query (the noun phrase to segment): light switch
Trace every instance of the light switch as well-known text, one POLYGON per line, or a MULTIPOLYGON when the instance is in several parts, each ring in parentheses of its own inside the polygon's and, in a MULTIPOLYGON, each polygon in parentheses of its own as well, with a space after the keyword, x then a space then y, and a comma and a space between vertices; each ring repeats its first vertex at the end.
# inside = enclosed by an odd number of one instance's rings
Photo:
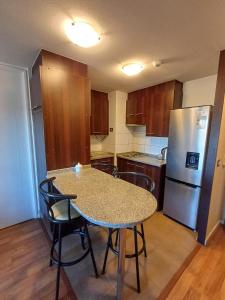
POLYGON ((110 128, 110 132, 113 132, 113 128, 110 128))

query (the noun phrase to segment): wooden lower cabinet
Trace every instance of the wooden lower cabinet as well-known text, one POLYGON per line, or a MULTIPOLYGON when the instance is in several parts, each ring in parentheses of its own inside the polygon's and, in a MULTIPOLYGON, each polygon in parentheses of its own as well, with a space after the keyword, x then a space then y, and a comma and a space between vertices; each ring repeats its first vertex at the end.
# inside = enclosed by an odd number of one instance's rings
MULTIPOLYGON (((153 193, 156 198, 158 202, 158 211, 162 210, 163 206, 164 191, 165 177, 165 171, 166 165, 160 166, 162 167, 153 166, 142 163, 137 162, 126 159, 120 158, 118 156, 117 161, 117 166, 119 171, 122 172, 136 172, 143 173, 147 175, 154 180, 155 184, 155 189, 153 193)), ((136 182, 132 179, 128 177, 125 179, 130 182, 139 186, 141 186, 141 183, 136 182)))
MULTIPOLYGON (((109 157, 107 158, 103 158, 99 159, 91 160, 91 165, 92 167, 94 163, 102 163, 114 165, 114 159, 113 157, 109 157)), ((93 168, 99 169, 101 168, 95 167, 93 168)), ((109 173, 111 172, 104 171, 104 172, 109 173)))

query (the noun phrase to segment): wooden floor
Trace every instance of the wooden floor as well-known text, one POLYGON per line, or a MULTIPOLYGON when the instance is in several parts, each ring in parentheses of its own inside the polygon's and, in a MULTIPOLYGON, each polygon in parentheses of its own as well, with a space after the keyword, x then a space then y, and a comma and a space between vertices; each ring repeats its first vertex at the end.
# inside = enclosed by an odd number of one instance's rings
MULTIPOLYGON (((40 224, 37 220, 33 220, 0 230, 0 300, 25 300, 54 299, 55 293, 56 268, 48 266, 49 260, 49 247, 48 242, 40 224)), ((60 294, 61 292, 61 299, 74 299, 65 276, 62 276, 60 294)))
MULTIPOLYGON (((55 285, 56 267, 48 267, 49 249, 48 242, 38 221, 32 220, 6 229, 0 230, 0 299, 3 300, 47 299, 52 300, 55 294, 55 285)), ((166 299, 171 300, 225 300, 225 231, 221 226, 212 239, 207 247, 201 247, 189 265, 175 284, 166 299)), ((151 244, 148 243, 148 253, 153 255, 147 258, 150 262, 151 270, 146 269, 146 259, 143 258, 140 263, 143 291, 139 296, 135 291, 135 274, 133 270, 132 263, 127 263, 126 288, 127 299, 157 299, 156 292, 159 281, 165 279, 165 274, 161 271, 166 263, 169 269, 167 256, 172 254, 173 260, 171 266, 178 265, 174 258, 173 254, 178 253, 178 259, 181 254, 180 249, 177 249, 176 243, 171 232, 170 220, 168 220, 167 229, 164 229, 169 238, 161 245, 155 245, 154 239, 158 240, 156 232, 151 230, 151 244), (168 247, 168 245, 174 245, 174 251, 170 250, 171 253, 163 253, 162 247, 168 247), (153 261, 154 256, 152 252, 159 253, 159 258, 162 257, 162 263, 153 261), (157 275, 157 267, 159 276, 152 278, 149 274, 154 271, 157 275), (148 289, 150 284, 153 290, 148 289)), ((78 268, 75 266, 70 268, 73 282, 71 282, 78 294, 79 299, 114 299, 115 284, 115 278, 114 257, 111 253, 108 266, 108 271, 106 276, 101 276, 101 279, 95 279, 89 257, 85 263, 80 263, 78 268), (101 293, 105 290, 105 296, 101 293), (86 274, 85 280, 82 276, 86 274)), ((62 275, 61 286, 61 295, 60 299, 66 299, 71 300, 75 298, 66 277, 62 275)), ((102 230, 94 227, 91 231, 92 239, 97 241, 102 238, 95 230, 102 230)), ((94 245, 97 261, 100 251, 100 247, 94 245)), ((178 227, 175 231, 175 236, 180 239, 178 227)), ((155 220, 154 224, 158 226, 158 230, 160 230, 160 224, 155 220)), ((99 269, 101 267, 102 259, 98 264, 99 269)), ((184 242, 180 247, 187 247, 184 242)))
POLYGON ((180 278, 177 282, 167 298, 169 300, 224 300, 225 298, 225 232, 224 227, 220 226, 213 237, 210 241, 208 247, 202 247, 198 252, 180 278))
MULTIPOLYGON (((135 259, 126 259, 125 267, 125 271, 124 299, 135 300, 152 300, 157 299, 183 264, 185 264, 187 258, 194 251, 197 246, 194 233, 190 230, 166 217, 160 213, 155 213, 150 219, 144 222, 148 258, 145 258, 143 254, 139 258, 139 264, 141 283, 141 294, 136 293, 136 284, 135 259)), ((117 258, 110 250, 106 274, 102 275, 97 279, 94 276, 93 267, 89 256, 83 261, 77 265, 69 268, 64 269, 79 300, 108 300, 115 299, 116 292, 117 258)), ((97 266, 100 272, 103 264, 108 229, 94 226, 89 227, 89 229, 92 240, 97 266)), ((80 240, 75 236, 68 236, 64 241, 63 257, 67 259, 72 258, 73 254, 81 252, 80 240)), ((133 232, 128 230, 127 235, 127 252, 134 252, 134 247, 133 232)), ((141 246, 141 242, 139 238, 139 250, 141 246)))

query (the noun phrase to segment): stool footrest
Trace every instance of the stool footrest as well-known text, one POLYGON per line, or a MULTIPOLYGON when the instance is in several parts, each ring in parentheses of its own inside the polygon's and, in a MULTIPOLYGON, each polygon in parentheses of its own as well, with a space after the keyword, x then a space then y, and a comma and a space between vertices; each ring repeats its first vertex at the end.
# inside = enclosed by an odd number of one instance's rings
MULTIPOLYGON (((143 234, 139 231, 137 229, 137 233, 142 239, 142 246, 140 250, 138 251, 138 255, 141 255, 144 251, 144 244, 143 240, 144 238, 143 234)), ((112 238, 109 246, 109 247, 112 251, 114 254, 119 255, 119 251, 114 248, 112 242, 112 238)), ((136 257, 136 254, 134 253, 130 254, 126 254, 125 257, 128 258, 132 258, 136 257)), ((113 229, 111 233, 111 238, 113 234, 119 230, 117 229, 113 229)), ((133 231, 134 229, 130 227, 129 227, 125 229, 131 230, 133 231)))

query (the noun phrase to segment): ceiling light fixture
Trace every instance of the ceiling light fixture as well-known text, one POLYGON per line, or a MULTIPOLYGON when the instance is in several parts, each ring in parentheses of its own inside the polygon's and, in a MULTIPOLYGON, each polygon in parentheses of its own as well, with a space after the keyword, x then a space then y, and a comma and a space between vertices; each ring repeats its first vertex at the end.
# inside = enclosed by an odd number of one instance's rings
POLYGON ((85 22, 81 21, 76 21, 72 22, 67 22, 65 26, 65 32, 68 38, 74 43, 81 47, 85 47, 86 48, 91 47, 97 44, 100 40, 100 36, 91 25, 85 22))
POLYGON ((132 63, 124 65, 122 67, 122 72, 129 76, 132 76, 137 74, 141 72, 144 68, 144 66, 142 64, 138 63, 132 63))

